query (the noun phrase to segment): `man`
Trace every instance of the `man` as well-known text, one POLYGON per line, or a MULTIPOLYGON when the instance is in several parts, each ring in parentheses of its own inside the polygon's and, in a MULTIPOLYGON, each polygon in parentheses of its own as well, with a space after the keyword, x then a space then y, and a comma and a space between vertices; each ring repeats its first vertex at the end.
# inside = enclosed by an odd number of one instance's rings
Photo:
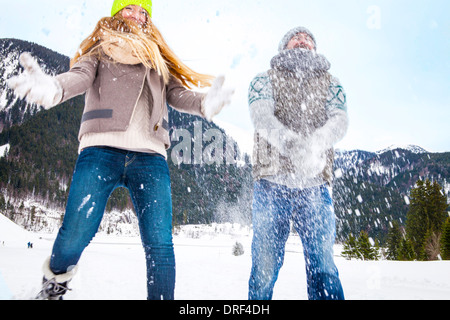
POLYGON ((249 107, 255 127, 255 139, 253 171, 255 182, 254 187, 253 214, 252 268, 249 284, 249 299, 260 300, 271 299, 274 286, 284 259, 285 245, 289 235, 291 220, 302 241, 305 258, 309 299, 345 299, 338 272, 333 259, 333 247, 335 239, 335 217, 331 193, 334 155, 333 145, 343 138, 348 127, 346 96, 338 80, 329 74, 330 63, 324 56, 316 53, 316 41, 312 33, 306 28, 298 27, 288 32, 281 41, 278 54, 271 60, 271 70, 256 76, 251 83, 249 93, 249 107))

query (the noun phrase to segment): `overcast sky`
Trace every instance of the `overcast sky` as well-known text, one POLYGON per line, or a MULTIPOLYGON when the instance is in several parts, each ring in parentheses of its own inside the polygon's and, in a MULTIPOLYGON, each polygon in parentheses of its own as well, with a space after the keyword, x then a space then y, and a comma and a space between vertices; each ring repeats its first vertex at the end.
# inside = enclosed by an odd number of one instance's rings
MULTIPOLYGON (((380 150, 394 144, 417 144, 428 150, 437 152, 450 151, 450 18, 450 1, 446 0, 345 0, 341 1, 327 0, 304 1, 300 0, 226 0, 167 1, 153 0, 153 20, 177 55, 195 70, 215 75, 226 74, 228 84, 236 89, 232 104, 217 117, 218 124, 235 126, 251 137, 253 129, 248 110, 247 93, 249 83, 256 74, 269 69, 269 61, 277 52, 278 43, 286 32, 292 28, 301 25, 310 29, 317 39, 318 51, 326 56, 332 65, 330 72, 340 79, 347 93, 350 128, 346 137, 337 147, 344 149, 380 150)), ((0 16, 0 38, 15 38, 32 41, 69 56, 73 56, 82 40, 90 34, 99 18, 109 15, 113 1, 88 0, 14 0, 4 7, 0 16)))

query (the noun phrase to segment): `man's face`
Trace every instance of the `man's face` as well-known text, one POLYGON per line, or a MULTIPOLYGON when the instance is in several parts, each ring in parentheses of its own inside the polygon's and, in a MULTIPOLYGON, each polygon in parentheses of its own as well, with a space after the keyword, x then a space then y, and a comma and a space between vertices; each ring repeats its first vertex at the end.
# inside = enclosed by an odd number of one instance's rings
POLYGON ((310 51, 315 50, 315 47, 313 39, 307 34, 305 33, 298 33, 289 41, 286 47, 286 49, 302 48, 305 49, 312 50, 310 51))

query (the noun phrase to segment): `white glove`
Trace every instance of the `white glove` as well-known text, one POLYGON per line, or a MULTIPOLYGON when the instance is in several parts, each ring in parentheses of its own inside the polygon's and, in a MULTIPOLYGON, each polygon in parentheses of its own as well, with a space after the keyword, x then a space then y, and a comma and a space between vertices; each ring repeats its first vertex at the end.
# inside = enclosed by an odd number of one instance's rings
POLYGON ((320 146, 316 146, 312 145, 307 146, 303 144, 297 144, 294 146, 293 153, 294 157, 291 158, 293 162, 295 168, 295 172, 305 178, 310 178, 318 176, 322 172, 326 166, 326 152, 320 146))
POLYGON ((14 90, 15 94, 21 99, 25 98, 28 103, 34 103, 42 106, 47 109, 49 109, 59 103, 62 98, 62 89, 58 81, 53 77, 44 73, 35 59, 27 52, 20 54, 19 62, 24 69, 22 74, 13 77, 7 80, 7 85, 14 90))
POLYGON ((224 89, 223 86, 225 80, 225 76, 219 76, 214 80, 211 88, 206 95, 203 101, 202 106, 202 111, 208 121, 211 121, 214 116, 220 113, 224 106, 230 104, 232 95, 234 94, 234 89, 224 89))

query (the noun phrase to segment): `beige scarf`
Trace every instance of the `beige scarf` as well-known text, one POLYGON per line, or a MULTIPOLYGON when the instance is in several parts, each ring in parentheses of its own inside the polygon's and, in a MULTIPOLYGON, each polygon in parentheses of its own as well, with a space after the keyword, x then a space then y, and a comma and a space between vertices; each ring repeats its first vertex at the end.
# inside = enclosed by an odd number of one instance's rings
POLYGON ((160 76, 162 76, 166 84, 169 82, 170 74, 168 67, 158 48, 157 44, 150 40, 141 38, 142 36, 131 33, 125 33, 103 28, 100 46, 104 53, 118 63, 134 65, 142 63, 147 68, 156 70, 160 76))
POLYGON ((136 65, 137 64, 143 63, 140 58, 147 56, 142 47, 142 46, 135 44, 139 41, 138 37, 132 34, 127 34, 127 38, 126 40, 122 37, 117 37, 114 33, 110 31, 106 31, 102 37, 101 47, 106 55, 107 55, 115 61, 122 64, 136 65))

